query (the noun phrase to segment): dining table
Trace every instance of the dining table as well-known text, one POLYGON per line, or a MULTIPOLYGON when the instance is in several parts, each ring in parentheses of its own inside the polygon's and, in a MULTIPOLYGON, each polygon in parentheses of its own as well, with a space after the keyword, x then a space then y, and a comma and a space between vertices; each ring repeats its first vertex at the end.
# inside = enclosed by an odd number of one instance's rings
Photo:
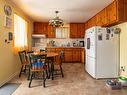
POLYGON ((46 54, 47 56, 47 61, 49 76, 48 74, 48 78, 49 80, 51 75, 53 81, 54 77, 54 62, 56 57, 59 56, 59 53, 53 52, 33 52, 33 54, 37 55, 46 54))

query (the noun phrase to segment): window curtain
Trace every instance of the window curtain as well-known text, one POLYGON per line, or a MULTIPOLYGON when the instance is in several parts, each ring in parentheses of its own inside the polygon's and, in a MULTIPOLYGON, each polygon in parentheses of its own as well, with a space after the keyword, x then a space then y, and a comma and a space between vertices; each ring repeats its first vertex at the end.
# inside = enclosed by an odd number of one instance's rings
POLYGON ((64 27, 60 28, 56 28, 56 38, 69 38, 69 28, 67 27, 64 27))
POLYGON ((27 37, 27 32, 28 28, 27 30, 28 24, 24 19, 19 16, 15 14, 14 15, 14 50, 16 53, 21 50, 26 49, 28 48, 27 37))

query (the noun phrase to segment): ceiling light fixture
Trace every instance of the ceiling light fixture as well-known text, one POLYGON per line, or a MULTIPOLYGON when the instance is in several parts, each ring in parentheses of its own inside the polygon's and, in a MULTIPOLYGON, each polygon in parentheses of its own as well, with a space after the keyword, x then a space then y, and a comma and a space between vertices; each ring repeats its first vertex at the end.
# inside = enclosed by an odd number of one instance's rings
POLYGON ((55 11, 56 15, 56 17, 50 20, 49 21, 49 25, 53 26, 55 28, 60 27, 64 25, 63 20, 59 18, 57 14, 59 13, 59 11, 55 11))

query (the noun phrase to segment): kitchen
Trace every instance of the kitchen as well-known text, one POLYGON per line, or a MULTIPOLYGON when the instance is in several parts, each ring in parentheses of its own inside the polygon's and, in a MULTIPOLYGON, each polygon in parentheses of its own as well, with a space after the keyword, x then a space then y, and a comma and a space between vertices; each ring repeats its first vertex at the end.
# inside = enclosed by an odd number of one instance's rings
POLYGON ((84 24, 73 24, 77 26, 81 26, 75 30, 76 29, 74 29, 77 33, 80 27, 80 29, 82 33, 83 31, 82 35, 81 36, 83 37, 79 37, 79 35, 78 35, 80 32, 77 34, 73 33, 76 35, 72 36, 71 31, 75 32, 73 31, 74 30, 69 28, 74 25, 72 24, 71 25, 67 24, 65 25, 61 28, 55 30, 57 31, 53 31, 53 28, 52 27, 48 25, 48 23, 41 23, 35 22, 34 25, 33 42, 32 40, 33 44, 33 45, 32 49, 36 51, 39 51, 41 49, 45 49, 43 50, 47 49, 49 51, 57 51, 64 50, 64 56, 65 54, 64 62, 80 62, 84 63, 84 41, 83 36, 84 36, 83 32, 84 33, 84 24), (42 24, 45 24, 46 27, 45 28, 43 27, 44 25, 42 24), (41 29, 45 29, 46 32, 45 32, 41 29), (40 28, 38 24, 41 24, 41 26, 40 28), (41 37, 44 35, 46 37, 41 37), (36 30, 36 29, 40 29, 41 30, 36 30), (41 31, 41 33, 38 32, 41 31), (52 28, 52 29, 48 29, 51 28, 52 28), (65 28, 64 30, 62 29, 65 28), (48 31, 49 30, 51 31, 48 31), (50 33, 52 34, 49 34, 50 33), (62 36, 59 36, 60 35, 62 36))
MULTIPOLYGON (((15 41, 13 37, 12 41, 8 35, 15 35, 14 30, 15 32, 13 21, 14 23, 15 13, 17 14, 27 21, 28 25, 27 37, 28 41, 27 40, 28 45, 27 49, 30 51, 40 51, 40 49, 48 51, 57 52, 64 51, 63 69, 64 73, 64 78, 61 78, 55 81, 48 80, 49 85, 45 88, 41 87, 41 89, 45 89, 44 93, 48 95, 53 95, 51 94, 57 95, 61 93, 65 95, 71 95, 71 93, 79 95, 94 95, 95 92, 97 95, 101 95, 104 93, 107 95, 109 94, 113 95, 113 92, 119 95, 126 94, 125 90, 111 91, 111 92, 104 87, 106 80, 97 80, 92 76, 91 78, 91 73, 86 71, 85 65, 87 60, 86 53, 87 40, 85 39, 86 35, 86 31, 92 27, 99 26, 108 29, 115 30, 114 34, 107 35, 105 39, 110 39, 107 37, 114 35, 119 35, 119 44, 118 49, 119 47, 118 53, 119 51, 118 57, 119 57, 117 62, 119 66, 118 68, 118 76, 127 77, 126 50, 127 45, 126 43, 127 31, 126 33, 127 27, 127 15, 126 11, 127 7, 127 3, 126 0, 109 0, 107 1, 97 0, 98 3, 92 4, 93 1, 74 0, 73 4, 69 1, 63 2, 65 1, 56 1, 57 8, 51 4, 56 3, 50 0, 49 0, 43 4, 36 2, 32 0, 25 1, 21 0, 18 1, 14 0, 2 0, 0 3, 0 32, 1 43, 0 50, 1 50, 0 59, 2 63, 0 65, 0 84, 1 86, 12 79, 19 74, 20 65, 20 61, 19 57, 17 53, 14 49, 14 45, 15 41), (4 8, 5 4, 11 6, 12 13, 13 14, 6 16, 10 18, 12 23, 9 27, 4 25, 4 19, 6 15, 4 8), (50 25, 48 21, 54 17, 58 17, 64 21, 64 25, 61 27, 55 28, 50 25), (63 88, 58 90, 58 93, 54 91, 56 86, 63 88), (65 92, 67 86, 71 88, 69 91, 65 92), (92 94, 90 88, 95 89, 92 94), (52 81, 53 82, 54 86, 51 86, 52 81), (115 34, 117 30, 119 34, 115 34), (54 88, 53 92, 50 88, 54 88), (82 6, 77 6, 78 3, 82 6), (56 10, 58 14, 54 13, 56 10), (68 7, 65 7, 67 3, 68 7), (3 56, 4 54, 9 56, 3 56), (48 92, 49 89, 52 92, 48 92), (45 4, 47 2, 47 7, 45 4), (89 83, 87 86, 87 82, 89 83), (62 11, 67 10, 69 11, 62 11), (84 72, 85 69, 85 74, 84 72)), ((13 95, 22 94, 30 95, 30 92, 24 91, 27 89, 36 94, 40 91, 38 86, 37 92, 35 92, 28 88, 28 82, 23 74, 23 77, 19 78, 17 77, 15 78, 16 82, 21 82, 21 84, 13 95), (23 91, 23 93, 19 93, 23 91)), ((101 35, 97 38, 101 40, 101 35)), ((111 59, 116 57, 112 56, 111 55, 111 59)), ((33 85, 37 83, 33 81, 33 85)), ((31 88, 36 90, 36 87, 31 88)), ((38 0, 41 2, 44 0, 38 0)))

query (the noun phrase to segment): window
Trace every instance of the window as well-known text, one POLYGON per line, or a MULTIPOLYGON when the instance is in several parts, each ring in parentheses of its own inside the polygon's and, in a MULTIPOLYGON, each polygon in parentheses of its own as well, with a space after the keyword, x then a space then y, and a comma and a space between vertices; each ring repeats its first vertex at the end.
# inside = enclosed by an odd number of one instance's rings
POLYGON ((14 47, 17 48, 22 48, 27 47, 27 23, 24 19, 19 16, 15 14, 14 15, 14 47))
POLYGON ((56 38, 69 38, 69 28, 67 27, 64 27, 60 28, 56 28, 56 38))

